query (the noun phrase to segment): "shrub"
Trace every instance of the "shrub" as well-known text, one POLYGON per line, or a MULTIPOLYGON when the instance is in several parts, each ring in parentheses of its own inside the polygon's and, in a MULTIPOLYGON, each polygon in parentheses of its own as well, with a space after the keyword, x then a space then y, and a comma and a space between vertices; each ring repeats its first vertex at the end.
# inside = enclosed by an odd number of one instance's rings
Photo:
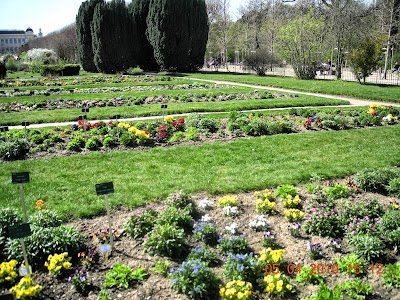
POLYGON ((29 146, 27 141, 23 139, 16 139, 18 140, 8 141, 1 141, 0 139, 0 158, 4 159, 5 160, 13 160, 20 159, 24 158, 29 151, 29 146))
POLYGON ((356 185, 363 189, 367 191, 376 192, 386 192, 386 187, 392 179, 400 177, 400 169, 387 167, 386 168, 374 169, 369 169, 363 170, 359 172, 352 176, 353 179, 356 185))
POLYGON ((284 198, 284 199, 289 195, 293 197, 296 197, 294 196, 298 195, 298 190, 292 185, 284 185, 280 186, 276 189, 275 194, 276 197, 284 198))
POLYGON ((85 145, 85 141, 83 137, 81 136, 75 136, 67 145, 67 150, 72 151, 80 151, 85 145))
POLYGON ((40 134, 35 134, 30 137, 31 142, 32 142, 38 145, 42 143, 43 143, 44 139, 42 135, 40 134))
POLYGON ((400 286, 400 262, 398 262, 394 264, 389 264, 385 265, 383 275, 382 273, 383 279, 383 283, 388 287, 392 287, 399 288, 400 286))
POLYGON ((163 225, 168 224, 174 225, 179 228, 182 228, 186 230, 191 230, 194 221, 188 209, 183 209, 177 208, 174 206, 169 206, 166 210, 161 213, 160 214, 158 219, 157 224, 163 225))
POLYGON ((130 132, 126 132, 121 135, 120 140, 121 145, 123 145, 127 147, 131 147, 136 145, 136 138, 134 134, 130 132))
POLYGON ((388 185, 386 186, 386 190, 387 190, 389 194, 394 196, 400 198, 400 177, 398 177, 390 180, 388 185))
POLYGON ((382 225, 382 229, 385 231, 392 231, 397 229, 400 228, 400 210, 389 210, 385 212, 381 218, 382 225))
POLYGON ((243 235, 239 236, 233 235, 234 236, 226 237, 221 237, 218 241, 218 246, 217 246, 223 253, 242 254, 247 252, 249 248, 248 243, 244 236, 243 235))
POLYGON ((163 277, 167 277, 168 276, 171 264, 170 261, 161 259, 160 258, 156 258, 155 261, 155 265, 151 270, 162 275, 163 277))
POLYGON ((44 228, 53 227, 57 227, 61 225, 62 224, 62 220, 58 214, 54 211, 50 210, 43 210, 45 209, 38 211, 29 216, 29 221, 31 225, 44 228))
POLYGON ((111 270, 107 272, 105 276, 104 287, 107 288, 124 289, 128 289, 133 283, 142 281, 148 277, 149 275, 145 269, 141 267, 134 270, 127 266, 120 263, 116 263, 111 270))
POLYGON ((185 237, 184 230, 179 228, 175 225, 167 224, 162 225, 157 225, 152 229, 147 236, 147 238, 145 237, 143 245, 146 251, 152 255, 158 254, 173 257, 180 257, 181 254, 186 251, 185 247, 185 237))
MULTIPOLYGON (((86 241, 83 235, 78 230, 62 225, 58 227, 40 228, 42 227, 32 227, 32 233, 29 237, 25 238, 25 242, 29 261, 35 266, 42 266, 50 254, 67 252, 72 254, 77 253, 84 247, 86 241)), ((18 239, 14 240, 7 241, 6 250, 9 258, 13 258, 20 261, 24 260, 20 249, 20 244, 18 239)))
POLYGON ((156 219, 158 215, 158 212, 151 208, 140 210, 138 212, 131 216, 125 226, 125 232, 135 239, 138 238, 142 238, 153 229, 156 219))
POLYGON ((224 265, 224 277, 230 279, 246 281, 250 282, 255 284, 265 273, 264 271, 265 263, 253 256, 253 253, 247 254, 234 254, 228 253, 227 258, 224 265))
POLYGON ((116 146, 116 139, 114 137, 110 136, 106 136, 103 141, 103 145, 108 148, 110 148, 116 146))
POLYGON ((378 260, 379 258, 381 261, 384 256, 385 252, 385 245, 383 241, 377 237, 367 234, 359 234, 349 238, 349 243, 351 246, 354 254, 355 254, 369 262, 378 260))
POLYGON ((199 134, 198 130, 194 127, 188 127, 185 132, 185 136, 187 140, 198 140, 199 138, 199 134))
POLYGON ((192 197, 190 193, 187 193, 182 190, 177 191, 179 192, 172 193, 167 197, 165 203, 167 206, 171 206, 182 209, 186 209, 191 212, 193 211, 194 207, 194 202, 192 197))
POLYGON ((178 269, 172 271, 171 275, 172 283, 173 288, 179 292, 187 295, 193 299, 217 299, 217 295, 219 283, 219 279, 211 269, 205 263, 200 260, 185 260, 182 264, 178 269))
POLYGON ((40 67, 40 72, 41 76, 49 76, 47 75, 56 76, 72 76, 79 75, 80 67, 80 65, 76 64, 56 65, 49 65, 45 64, 40 67))
POLYGON ((102 142, 101 141, 98 137, 94 136, 92 136, 86 141, 85 146, 86 149, 94 151, 101 147, 102 146, 102 142))
POLYGON ((185 137, 185 133, 180 131, 176 132, 175 132, 169 140, 171 142, 177 142, 184 139, 185 137))
POLYGON ((193 231, 193 236, 196 241, 202 241, 207 244, 211 245, 216 243, 218 238, 218 235, 217 230, 215 225, 207 222, 197 222, 194 224, 193 231))
POLYGON ((212 118, 207 118, 201 115, 196 113, 192 113, 186 118, 186 122, 185 123, 187 127, 193 127, 201 131, 206 133, 208 132, 213 133, 217 132, 218 128, 218 125, 216 120, 212 118))
POLYGON ((8 226, 11 226, 16 225, 22 223, 22 220, 15 209, 9 208, 0 208, 0 261, 1 261, 6 258, 4 249, 5 249, 7 237, 7 230, 8 226))
POLYGON ((338 183, 333 186, 326 188, 326 190, 325 191, 327 196, 333 199, 335 199, 344 198, 348 196, 349 192, 347 186, 341 183, 338 183))

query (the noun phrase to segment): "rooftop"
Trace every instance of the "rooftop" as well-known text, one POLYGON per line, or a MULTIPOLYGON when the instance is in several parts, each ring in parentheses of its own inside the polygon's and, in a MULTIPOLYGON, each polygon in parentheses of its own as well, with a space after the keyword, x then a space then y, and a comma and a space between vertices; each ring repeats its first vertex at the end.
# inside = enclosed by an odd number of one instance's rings
POLYGON ((0 34, 23 34, 27 33, 23 30, 15 30, 17 29, 8 30, 0 29, 0 34))

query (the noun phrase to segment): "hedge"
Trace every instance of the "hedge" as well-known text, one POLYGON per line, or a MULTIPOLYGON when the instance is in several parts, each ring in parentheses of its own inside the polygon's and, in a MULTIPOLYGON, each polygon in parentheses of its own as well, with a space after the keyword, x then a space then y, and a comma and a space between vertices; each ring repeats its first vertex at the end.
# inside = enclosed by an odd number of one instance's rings
POLYGON ((54 76, 70 76, 79 75, 80 68, 80 64, 66 64, 64 65, 42 65, 40 68, 40 74, 43 76, 51 75, 54 76))

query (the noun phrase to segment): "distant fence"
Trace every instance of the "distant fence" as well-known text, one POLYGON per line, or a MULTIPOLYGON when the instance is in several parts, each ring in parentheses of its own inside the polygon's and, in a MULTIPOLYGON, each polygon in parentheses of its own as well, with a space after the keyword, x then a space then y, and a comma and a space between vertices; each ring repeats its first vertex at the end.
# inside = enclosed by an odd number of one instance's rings
MULTIPOLYGON (((373 73, 373 74, 366 78, 366 83, 378 84, 393 85, 400 85, 400 73, 396 72, 392 73, 389 69, 386 74, 386 79, 384 79, 384 73, 379 71, 373 73)), ((225 65, 221 65, 217 68, 212 66, 204 66, 202 70, 205 71, 234 72, 243 73, 256 73, 253 71, 251 71, 245 68, 240 64, 229 64, 225 65)), ((295 76, 293 69, 290 65, 285 67, 274 67, 266 72, 266 75, 293 76, 295 76)), ((342 80, 347 81, 357 81, 357 80, 349 68, 342 68, 342 80)), ((316 79, 335 80, 337 76, 330 75, 326 71, 325 73, 316 75, 316 79)))

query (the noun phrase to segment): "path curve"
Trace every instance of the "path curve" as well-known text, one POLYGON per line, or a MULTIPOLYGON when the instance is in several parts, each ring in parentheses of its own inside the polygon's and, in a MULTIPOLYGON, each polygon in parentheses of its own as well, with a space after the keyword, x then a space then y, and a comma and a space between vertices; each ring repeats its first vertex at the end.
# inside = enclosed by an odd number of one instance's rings
MULTIPOLYGON (((331 99, 335 99, 348 101, 350 105, 344 105, 328 106, 331 107, 338 107, 361 106, 368 106, 374 103, 384 105, 390 105, 400 107, 400 103, 392 103, 369 100, 363 100, 349 97, 326 94, 299 91, 295 90, 265 86, 255 85, 243 83, 239 83, 227 81, 211 80, 195 78, 190 78, 188 79, 208 82, 212 82, 218 84, 230 85, 254 88, 255 89, 259 89, 275 91, 287 93, 293 93, 324 98, 331 99)), ((75 121, 70 122, 61 122, 49 123, 31 124, 28 128, 35 128, 54 127, 72 125, 78 123, 75 121)), ((149 116, 147 117, 121 118, 117 120, 124 122, 162 119, 164 116, 149 116)), ((243 112, 265 111, 276 110, 283 110, 293 108, 293 109, 300 108, 320 108, 325 106, 304 106, 300 107, 292 107, 274 108, 250 110, 243 110, 243 112)), ((172 117, 187 116, 191 113, 183 113, 181 114, 171 114, 172 117)), ((199 114, 214 114, 225 113, 227 112, 199 112, 199 114)), ((15 126, 7 126, 11 129, 23 129, 24 127, 20 125, 15 126)), ((105 120, 90 120, 90 122, 95 122, 102 121, 106 122, 111 119, 105 120)))

